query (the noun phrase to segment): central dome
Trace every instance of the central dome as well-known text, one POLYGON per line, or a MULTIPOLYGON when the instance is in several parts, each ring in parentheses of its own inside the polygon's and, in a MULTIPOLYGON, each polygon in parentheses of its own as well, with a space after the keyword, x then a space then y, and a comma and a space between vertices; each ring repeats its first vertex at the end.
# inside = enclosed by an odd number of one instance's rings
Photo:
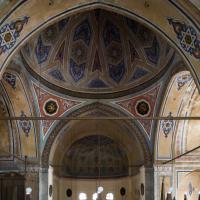
POLYGON ((98 94, 107 95, 112 93, 112 95, 136 92, 146 85, 151 84, 163 74, 164 69, 170 61, 173 55, 173 51, 165 41, 161 37, 137 22, 117 14, 99 9, 93 11, 81 13, 62 20, 47 28, 28 42, 22 49, 22 56, 28 70, 35 76, 41 76, 41 81, 54 89, 63 93, 78 95, 79 94, 88 94, 93 95, 98 94))

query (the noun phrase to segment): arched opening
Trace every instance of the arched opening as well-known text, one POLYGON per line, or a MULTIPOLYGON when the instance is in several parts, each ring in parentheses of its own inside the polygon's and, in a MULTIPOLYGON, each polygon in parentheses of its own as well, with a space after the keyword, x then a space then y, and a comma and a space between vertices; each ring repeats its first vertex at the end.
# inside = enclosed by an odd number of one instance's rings
MULTIPOLYGON (((122 197, 131 198, 136 195, 131 193, 132 191, 137 192, 137 189, 142 182, 144 185, 148 178, 145 172, 144 166, 147 166, 146 154, 141 146, 142 145, 138 139, 139 135, 144 133, 139 131, 137 127, 132 127, 124 121, 125 122, 119 124, 115 122, 103 120, 93 121, 90 120, 86 121, 71 121, 67 126, 64 124, 58 133, 51 146, 49 158, 49 169, 51 169, 51 177, 48 185, 53 185, 54 191, 52 198, 56 199, 65 198, 67 189, 72 189, 72 199, 77 199, 81 193, 85 193, 87 197, 96 199, 103 198, 111 198, 111 192, 115 198, 119 199, 122 197), (125 192, 121 192, 121 188, 124 188, 125 192)), ((83 109, 84 113, 78 115, 86 116, 90 116, 98 113, 98 116, 107 116, 109 113, 113 115, 115 111, 110 108, 103 105, 94 104, 86 109, 83 109)), ((48 141, 46 144, 50 144, 48 141)))

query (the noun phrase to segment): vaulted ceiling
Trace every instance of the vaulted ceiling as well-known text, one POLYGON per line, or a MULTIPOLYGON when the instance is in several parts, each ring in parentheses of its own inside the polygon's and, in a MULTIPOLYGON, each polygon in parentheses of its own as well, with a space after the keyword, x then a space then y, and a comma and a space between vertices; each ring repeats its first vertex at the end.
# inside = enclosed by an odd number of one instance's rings
POLYGON ((98 94, 104 94, 100 97, 107 98, 106 94, 112 94, 108 97, 116 97, 123 96, 130 93, 137 92, 152 84, 163 75, 170 65, 174 55, 174 51, 167 42, 160 37, 160 36, 141 24, 115 13, 98 9, 93 11, 81 13, 62 20, 57 23, 50 26, 34 37, 25 45, 21 52, 28 71, 29 71, 36 77, 40 77, 40 81, 47 85, 52 89, 68 94, 78 96, 85 93, 90 94, 89 98, 99 98, 98 94))
MULTIPOLYGON (((117 116, 140 117, 140 119, 131 123, 136 125, 138 132, 132 128, 131 132, 122 122, 126 135, 134 135, 133 144, 137 140, 138 147, 134 146, 133 152, 143 152, 132 158, 132 164, 150 158, 153 148, 157 122, 151 120, 145 121, 142 117, 151 117, 159 115, 164 95, 168 96, 165 90, 173 74, 184 69, 185 65, 178 53, 160 34, 142 23, 113 12, 100 9, 95 9, 90 11, 77 13, 52 24, 29 39, 15 55, 4 73, 1 83, 1 116, 25 116, 50 117, 82 116, 84 112, 85 116, 117 116), (109 107, 108 112, 99 115, 99 111, 105 111, 105 105, 109 107), (98 112, 93 111, 99 106, 98 112), (80 112, 83 108, 83 113, 80 112)), ((25 120, 8 122, 1 122, 0 129, 3 138, 0 142, 0 147, 6 153, 1 152, 0 156, 5 160, 13 159, 9 156, 13 153, 23 157, 27 155, 32 159, 38 159, 41 152, 45 152, 45 147, 62 132, 58 127, 64 123, 57 120, 43 120, 39 121, 25 120)), ((96 125, 92 120, 86 123, 80 122, 75 123, 72 128, 83 125, 85 132, 96 125)), ((101 121, 100 125, 104 126, 104 136, 109 125, 112 130, 118 126, 118 122, 112 122, 108 120, 105 124, 101 121)), ((18 21, 22 29, 28 18, 18 21)), ((181 24, 173 22, 172 32, 181 24)), ((91 137, 94 137, 95 129, 90 132, 91 137)), ((72 149, 79 145, 74 141, 75 146, 68 147, 72 149)), ((116 139, 117 135, 112 135, 111 140, 116 139)), ((161 129, 161 133, 164 139, 163 129, 161 129)), ((121 134, 117 129, 115 134, 121 134)))

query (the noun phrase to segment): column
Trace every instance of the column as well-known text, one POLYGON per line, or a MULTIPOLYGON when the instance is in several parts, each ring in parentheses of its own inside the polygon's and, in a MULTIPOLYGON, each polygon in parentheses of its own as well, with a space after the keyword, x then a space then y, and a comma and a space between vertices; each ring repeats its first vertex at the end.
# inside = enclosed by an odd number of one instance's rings
POLYGON ((39 178, 39 200, 48 200, 48 169, 44 168, 42 168, 40 169, 39 178))
POLYGON ((150 167, 146 168, 145 169, 145 200, 154 200, 154 169, 153 167, 149 168, 150 167))
POLYGON ((171 189, 173 186, 173 178, 172 180, 173 174, 173 169, 171 165, 154 165, 154 199, 156 200, 160 200, 161 191, 161 187, 163 176, 165 180, 164 182, 165 188, 165 193, 166 195, 168 191, 172 192, 172 198, 174 195, 175 191, 172 191, 171 189))

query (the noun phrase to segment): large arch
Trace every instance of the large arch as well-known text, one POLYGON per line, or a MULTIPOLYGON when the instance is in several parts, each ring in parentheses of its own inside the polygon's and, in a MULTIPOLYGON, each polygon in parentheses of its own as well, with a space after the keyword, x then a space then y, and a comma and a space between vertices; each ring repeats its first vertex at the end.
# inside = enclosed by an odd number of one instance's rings
MULTIPOLYGON (((125 114, 109 106, 102 104, 98 103, 94 103, 83 107, 69 115, 74 117, 79 116, 91 116, 95 113, 100 115, 101 116, 111 115, 114 116, 125 116, 125 114)), ((142 151, 144 156, 146 166, 152 166, 152 157, 149 145, 144 134, 141 134, 138 127, 131 121, 123 120, 122 123, 128 131, 130 133, 130 137, 132 137, 135 132, 135 137, 137 141, 141 146, 142 151)), ((53 146, 54 142, 58 136, 61 131, 66 128, 66 125, 71 122, 63 120, 54 129, 48 137, 45 142, 41 155, 41 166, 44 168, 48 168, 49 164, 50 155, 51 149, 53 146)))

